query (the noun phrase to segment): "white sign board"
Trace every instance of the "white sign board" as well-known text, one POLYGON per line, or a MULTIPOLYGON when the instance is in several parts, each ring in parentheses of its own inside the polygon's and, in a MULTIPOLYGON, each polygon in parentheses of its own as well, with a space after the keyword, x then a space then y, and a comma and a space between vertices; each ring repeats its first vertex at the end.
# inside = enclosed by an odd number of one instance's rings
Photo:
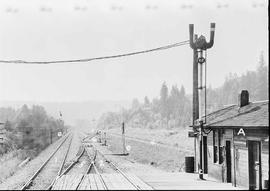
POLYGON ((58 134, 58 137, 60 137, 62 136, 62 132, 58 132, 57 136, 58 134))
POLYGON ((241 135, 245 136, 245 133, 243 129, 242 128, 238 131, 237 135, 241 135))
POLYGON ((128 152, 131 150, 131 146, 129 145, 128 146, 127 144, 126 149, 128 152))

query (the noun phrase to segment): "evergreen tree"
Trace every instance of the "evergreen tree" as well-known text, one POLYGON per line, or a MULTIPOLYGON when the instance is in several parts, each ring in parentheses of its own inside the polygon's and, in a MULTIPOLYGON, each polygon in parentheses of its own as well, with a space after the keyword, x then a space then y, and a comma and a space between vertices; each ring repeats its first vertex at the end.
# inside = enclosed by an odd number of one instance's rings
POLYGON ((149 106, 150 104, 150 102, 147 96, 145 96, 144 99, 144 104, 145 106, 149 106))
POLYGON ((167 88, 166 82, 163 82, 160 92, 160 112, 162 116, 163 117, 168 119, 169 115, 168 104, 168 86, 167 88))
POLYGON ((139 103, 138 99, 134 98, 136 99, 133 99, 132 104, 132 109, 138 109, 140 107, 140 103, 139 103))
POLYGON ((257 77, 256 84, 257 82, 256 91, 256 99, 259 100, 267 100, 269 99, 268 90, 269 85, 268 82, 268 68, 265 63, 263 52, 262 52, 260 56, 259 63, 259 64, 257 68, 257 77))

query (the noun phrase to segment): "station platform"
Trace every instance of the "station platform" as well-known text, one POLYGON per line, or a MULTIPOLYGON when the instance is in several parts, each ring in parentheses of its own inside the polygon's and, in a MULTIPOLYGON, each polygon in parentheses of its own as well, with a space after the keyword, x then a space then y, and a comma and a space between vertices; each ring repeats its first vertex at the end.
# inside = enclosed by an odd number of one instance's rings
POLYGON ((223 183, 210 179, 205 175, 206 180, 199 180, 197 174, 189 173, 181 173, 167 173, 155 174, 151 173, 143 174, 138 174, 126 173, 127 177, 130 181, 120 174, 116 173, 112 173, 110 174, 106 173, 98 175, 99 174, 90 174, 86 175, 80 174, 69 175, 65 175, 61 177, 57 180, 51 190, 138 190, 136 189, 145 190, 241 190, 241 188, 233 187, 231 183, 223 183))

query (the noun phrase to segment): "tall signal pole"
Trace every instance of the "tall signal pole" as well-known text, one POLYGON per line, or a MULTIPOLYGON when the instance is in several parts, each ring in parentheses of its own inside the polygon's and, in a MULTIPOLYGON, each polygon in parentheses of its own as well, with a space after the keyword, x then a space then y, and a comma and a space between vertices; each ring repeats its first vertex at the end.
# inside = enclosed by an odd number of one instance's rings
MULTIPOLYGON (((190 46, 193 50, 193 108, 193 132, 197 131, 196 121, 200 118, 199 131, 199 143, 200 147, 199 152, 200 152, 199 157, 200 157, 198 169, 199 171, 199 178, 203 180, 203 158, 204 158, 202 150, 203 142, 203 125, 202 116, 200 112, 199 93, 199 89, 201 90, 205 88, 205 97, 206 95, 206 83, 204 87, 202 87, 202 72, 200 72, 200 88, 198 85, 198 66, 200 63, 200 70, 201 68, 203 63, 205 63, 205 59, 203 56, 203 51, 205 51, 213 46, 214 42, 215 27, 215 23, 211 23, 210 28, 210 41, 206 43, 206 39, 202 34, 198 39, 196 34, 195 36, 194 33, 194 25, 192 24, 189 25, 190 45, 190 46), (198 55, 199 52, 199 57, 198 55)), ((195 162, 196 164, 196 138, 195 136, 194 139, 195 162)), ((206 104, 205 102, 205 106, 206 108, 206 104)), ((205 111, 205 115, 206 117, 206 113, 205 111)))

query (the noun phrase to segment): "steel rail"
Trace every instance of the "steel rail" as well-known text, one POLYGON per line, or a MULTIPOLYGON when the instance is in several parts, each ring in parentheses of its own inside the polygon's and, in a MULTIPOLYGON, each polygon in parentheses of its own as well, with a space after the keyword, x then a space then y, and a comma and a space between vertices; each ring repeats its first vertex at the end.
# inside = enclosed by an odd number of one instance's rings
POLYGON ((90 174, 89 173, 91 170, 94 165, 95 167, 95 162, 97 154, 97 152, 95 152, 94 156, 92 159, 89 155, 87 151, 87 154, 89 157, 91 161, 91 162, 86 172, 86 174, 90 174))
POLYGON ((34 174, 22 187, 21 190, 24 190, 28 188, 33 181, 38 175, 50 160, 55 154, 67 139, 70 135, 70 133, 68 133, 64 138, 63 136, 63 140, 54 151, 47 159, 34 174))
MULTIPOLYGON (((94 157, 90 157, 89 154, 85 148, 83 149, 85 149, 87 154, 90 159, 90 161, 91 161, 89 166, 88 167, 85 174, 84 174, 82 178, 78 184, 76 188, 76 191, 78 189, 80 185, 83 181, 85 177, 85 175, 89 174, 89 173, 91 170, 93 166, 95 169, 95 162, 97 154, 97 153, 96 151, 94 157)), ((96 169, 95 172, 97 172, 96 169)), ((105 189, 104 185, 103 186, 105 189)))
POLYGON ((132 180, 130 180, 126 174, 121 170, 120 169, 119 167, 110 160, 107 159, 100 151, 96 149, 97 152, 105 159, 106 159, 107 162, 114 167, 116 171, 117 171, 129 182, 138 190, 141 190, 140 186, 139 186, 132 182, 132 180))
POLYGON ((62 172, 60 176, 67 174, 73 166, 77 163, 84 153, 85 152, 85 148, 83 148, 83 149, 79 156, 77 156, 67 168, 62 172))
MULTIPOLYGON (((47 190, 51 190, 51 189, 56 181, 57 180, 62 176, 68 173, 72 168, 79 160, 83 155, 86 150, 85 151, 85 147, 83 147, 82 152, 78 155, 80 156, 75 157, 75 158, 69 166, 62 172, 64 164, 66 160, 67 155, 72 141, 71 140, 67 151, 65 155, 65 157, 62 163, 57 175, 53 181, 47 189, 47 190)), ((96 135, 94 135, 90 138, 92 138, 96 135)))
POLYGON ((61 173, 63 169, 66 159, 70 149, 71 144, 73 137, 74 136, 72 136, 69 143, 67 150, 65 153, 65 155, 60 167, 58 171, 57 175, 47 189, 48 190, 50 190, 54 184, 57 179, 61 176, 61 173))
POLYGON ((104 188, 104 189, 109 190, 103 178, 97 168, 95 164, 93 162, 93 166, 95 170, 96 174, 98 174, 99 179, 100 179, 102 184, 104 188))
POLYGON ((74 136, 72 136, 70 141, 66 152, 63 160, 60 168, 57 175, 60 176, 64 166, 67 156, 69 152, 73 137, 74 136))
MULTIPOLYGON (((67 174, 70 170, 79 160, 83 155, 86 151, 87 153, 85 146, 83 146, 82 152, 78 155, 80 156, 75 157, 75 158, 72 162, 63 172, 64 173, 59 174, 59 176, 61 176, 67 174)), ((94 135, 90 138, 92 138, 97 135, 94 135)), ((88 169, 87 172, 88 174, 88 169)), ((88 153, 87 154, 88 156, 88 153)))
POLYGON ((88 155, 91 160, 91 165, 90 163, 89 167, 87 171, 87 175, 89 173, 92 167, 92 165, 94 169, 96 174, 97 174, 101 182, 104 189, 107 190, 108 190, 108 188, 103 178, 97 168, 95 164, 95 162, 97 155, 97 149, 92 145, 95 150, 95 153, 93 158, 89 156, 91 155, 87 152, 88 155))

